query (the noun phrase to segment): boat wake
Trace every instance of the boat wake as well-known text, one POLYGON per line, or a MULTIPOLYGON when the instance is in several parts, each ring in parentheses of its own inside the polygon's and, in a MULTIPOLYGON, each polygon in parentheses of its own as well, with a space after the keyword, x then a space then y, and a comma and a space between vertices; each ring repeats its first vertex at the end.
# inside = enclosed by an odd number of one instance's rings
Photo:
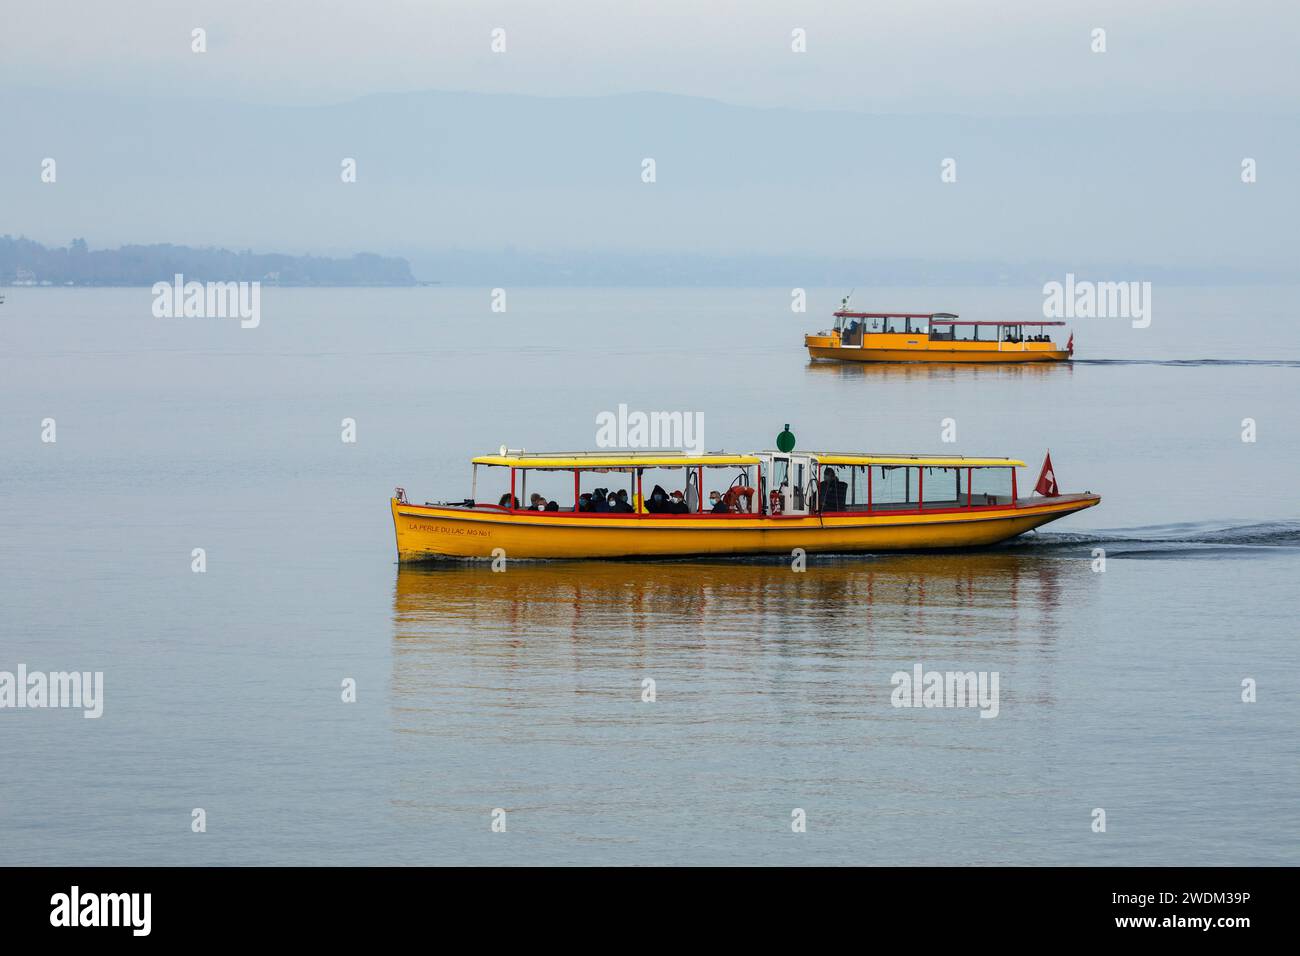
POLYGON ((1184 523, 1087 532, 1033 531, 1000 546, 999 550, 1017 551, 1032 549, 1035 553, 1058 552, 1075 555, 1081 550, 1104 548, 1108 557, 1143 559, 1249 557, 1300 549, 1300 519, 1227 526, 1209 523, 1184 523))
POLYGON ((1283 367, 1300 368, 1300 360, 1272 359, 1186 359, 1164 360, 1130 359, 1076 359, 1071 360, 1073 365, 1134 365, 1184 367, 1219 366, 1283 367))

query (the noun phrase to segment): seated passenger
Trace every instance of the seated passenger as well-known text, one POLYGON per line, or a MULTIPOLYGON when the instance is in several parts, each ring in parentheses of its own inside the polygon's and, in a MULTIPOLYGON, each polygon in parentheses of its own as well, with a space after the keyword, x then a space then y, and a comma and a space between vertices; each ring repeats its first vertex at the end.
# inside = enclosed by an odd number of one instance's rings
POLYGON ((718 491, 715 490, 710 492, 709 497, 711 507, 710 508, 711 513, 719 514, 720 513, 730 513, 727 505, 718 491))
POLYGON ((579 496, 578 505, 578 512, 589 512, 593 510, 592 501, 592 497, 590 493, 584 493, 579 496))
POLYGON ((689 513, 689 509, 684 499, 682 492, 674 490, 671 494, 667 510, 669 513, 678 514, 685 514, 689 513))
POLYGON ((545 505, 544 510, 548 512, 558 512, 559 508, 558 504, 555 500, 550 500, 545 505))
POLYGON ((592 495, 593 506, 592 510, 597 513, 608 513, 612 510, 609 506, 606 495, 599 489, 592 495))
POLYGON ((655 485, 649 500, 646 503, 646 511, 653 514, 659 514, 666 513, 668 508, 668 496, 664 489, 659 485, 655 485))
POLYGON ((634 509, 629 502, 627 490, 622 489, 617 492, 611 510, 620 513, 633 513, 634 509))
POLYGON ((829 467, 824 469, 823 476, 819 491, 819 499, 821 503, 821 510, 835 512, 844 510, 847 487, 845 482, 837 480, 835 471, 829 467))

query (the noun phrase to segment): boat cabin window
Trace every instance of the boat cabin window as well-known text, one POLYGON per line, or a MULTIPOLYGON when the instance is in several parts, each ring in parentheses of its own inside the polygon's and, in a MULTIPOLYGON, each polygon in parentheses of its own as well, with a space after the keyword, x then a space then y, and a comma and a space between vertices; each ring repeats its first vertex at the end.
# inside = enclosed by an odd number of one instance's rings
POLYGON ((1013 469, 1009 467, 984 467, 970 469, 971 475, 970 500, 974 507, 1010 503, 1012 499, 1013 469))
POLYGON ((862 336, 864 332, 864 320, 856 318, 850 319, 846 318, 842 320, 843 324, 841 334, 841 346, 861 346, 862 336))
POLYGON ((582 470, 565 472, 569 477, 568 499, 561 511, 575 511, 574 478, 576 474, 576 510, 581 513, 606 514, 634 514, 637 490, 635 468, 619 469, 582 470))
MULTIPOLYGON (((481 466, 476 464, 473 469, 472 494, 475 507, 490 507, 494 509, 508 509, 510 505, 511 479, 511 469, 503 466, 481 466)), ((519 489, 515 488, 514 496, 518 499, 519 489)))
POLYGON ((926 466, 864 466, 828 465, 823 468, 818 489, 823 512, 865 512, 919 510, 949 510, 1011 503, 1013 491, 1012 467, 926 466))
POLYGON ((676 467, 649 467, 637 469, 630 501, 635 512, 660 516, 714 514, 751 514, 758 508, 758 496, 754 488, 756 468, 749 466, 711 466, 691 465, 676 467))
POLYGON ((969 469, 959 468, 927 467, 922 469, 922 508, 927 509, 951 509, 965 507, 967 503, 965 488, 969 469))
POLYGON ((827 465, 822 467, 818 481, 818 507, 824 512, 840 512, 867 511, 868 500, 867 466, 827 465))
POLYGON ((919 501, 919 468, 907 466, 871 466, 872 510, 901 510, 916 509, 919 501))
POLYGON ((790 487, 793 498, 792 511, 804 511, 808 507, 805 498, 805 494, 808 488, 809 477, 807 473, 808 464, 806 460, 800 457, 793 460, 790 487))
POLYGON ((770 479, 771 487, 776 490, 789 481, 789 461, 788 457, 778 457, 773 461, 772 472, 770 479))

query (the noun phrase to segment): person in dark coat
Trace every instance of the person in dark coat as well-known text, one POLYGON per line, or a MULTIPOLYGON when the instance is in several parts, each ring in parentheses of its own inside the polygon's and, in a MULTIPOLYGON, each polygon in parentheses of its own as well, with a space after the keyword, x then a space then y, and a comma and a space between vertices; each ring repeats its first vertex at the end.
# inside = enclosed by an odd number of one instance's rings
POLYGON ((646 503, 646 509, 649 513, 656 514, 668 513, 668 496, 665 490, 659 485, 655 485, 649 499, 646 503))
POLYGON ((847 488, 847 483, 837 480, 835 471, 829 467, 824 469, 823 476, 819 491, 821 510, 825 512, 836 512, 844 510, 847 488))

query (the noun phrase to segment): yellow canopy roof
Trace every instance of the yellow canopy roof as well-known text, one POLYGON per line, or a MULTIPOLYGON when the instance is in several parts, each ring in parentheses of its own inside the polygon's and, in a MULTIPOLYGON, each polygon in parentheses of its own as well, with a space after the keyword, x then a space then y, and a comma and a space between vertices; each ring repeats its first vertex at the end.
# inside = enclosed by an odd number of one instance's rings
POLYGON ((823 465, 843 465, 911 466, 957 468, 964 467, 1002 467, 1025 466, 1023 461, 1006 458, 975 458, 959 456, 935 456, 877 455, 842 453, 831 453, 821 454, 810 452, 823 465))
POLYGON ((623 453, 623 454, 600 452, 488 455, 474 458, 472 464, 534 469, 578 469, 623 468, 744 466, 758 464, 760 460, 757 456, 718 453, 691 455, 669 451, 623 453))
MULTIPOLYGON (((532 469, 574 469, 747 466, 761 463, 758 455, 715 453, 697 455, 668 451, 648 451, 623 453, 591 452, 524 453, 506 455, 488 455, 474 458, 472 464, 532 469)), ((853 453, 821 453, 810 451, 798 453, 813 456, 823 465, 850 466, 854 465, 942 467, 1024 467, 1024 461, 1007 458, 978 458, 958 456, 884 455, 853 453)))

